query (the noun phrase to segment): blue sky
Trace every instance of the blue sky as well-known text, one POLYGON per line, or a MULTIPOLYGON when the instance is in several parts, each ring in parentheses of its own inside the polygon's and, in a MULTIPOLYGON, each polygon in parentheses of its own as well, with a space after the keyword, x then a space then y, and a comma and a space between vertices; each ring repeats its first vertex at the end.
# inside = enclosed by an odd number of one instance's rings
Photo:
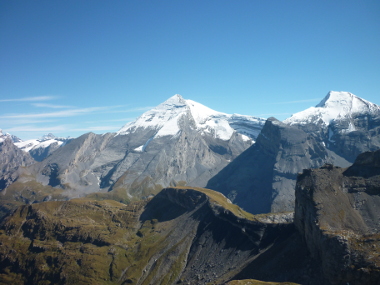
POLYGON ((58 1, 0 1, 0 128, 24 139, 37 138, 50 131, 58 136, 77 136, 90 131, 101 133, 116 131, 123 125, 175 94, 199 102, 217 111, 264 117, 274 116, 282 120, 294 113, 315 105, 331 90, 351 92, 380 106, 380 1, 339 0, 333 1, 254 0, 228 1, 223 0, 129 1, 58 1))

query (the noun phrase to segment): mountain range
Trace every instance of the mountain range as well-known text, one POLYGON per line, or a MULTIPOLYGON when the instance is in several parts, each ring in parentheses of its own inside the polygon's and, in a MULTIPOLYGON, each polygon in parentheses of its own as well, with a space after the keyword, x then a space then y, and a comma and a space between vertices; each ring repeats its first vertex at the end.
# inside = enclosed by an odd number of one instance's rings
POLYGON ((380 151, 362 153, 350 168, 341 168, 328 164, 318 169, 306 169, 297 178, 295 213, 278 213, 252 215, 233 204, 220 193, 208 189, 188 187, 168 187, 152 198, 124 204, 110 200, 99 201, 91 199, 81 198, 64 201, 52 201, 20 206, 11 214, 0 220, 0 283, 5 284, 182 284, 298 285, 338 284, 367 285, 377 284, 380 277, 379 199, 380 189, 380 151))
POLYGON ((179 185, 205 186, 208 180, 246 149, 254 143, 266 120, 264 119, 234 114, 230 115, 212 110, 196 102, 183 99, 180 95, 176 95, 122 127, 117 133, 110 133, 99 135, 88 133, 69 142, 55 139, 39 140, 37 144, 20 142, 16 144, 28 152, 27 146, 32 146, 29 152, 39 149, 41 153, 47 153, 42 146, 59 146, 44 159, 26 168, 19 169, 17 182, 8 192, 29 188, 32 183, 45 190, 40 191, 30 190, 40 194, 34 197, 29 197, 27 201, 38 201, 52 198, 51 191, 60 193, 60 199, 72 198, 90 194, 97 197, 110 197, 123 202, 140 199, 159 192, 163 187, 179 185), (42 193, 47 189, 49 193, 42 193))
POLYGON ((282 122, 274 118, 264 119, 241 115, 221 113, 176 95, 122 127, 118 132, 99 135, 88 133, 76 138, 57 138, 50 134, 40 139, 25 142, 14 136, 0 132, 0 284, 179 284, 310 284, 376 284, 380 277, 379 227, 380 151, 380 107, 350 93, 332 91, 317 105, 294 115, 282 122))
POLYGON ((14 160, 13 164, 20 164, 21 168, 8 164, 3 172, 3 188, 17 181, 15 185, 8 189, 8 193, 15 191, 27 202, 55 199, 64 199, 89 195, 100 199, 109 198, 124 202, 136 200, 156 194, 164 187, 182 185, 210 188, 225 194, 230 200, 252 213, 293 211, 295 198, 294 191, 297 173, 309 167, 321 167, 325 162, 347 168, 357 155, 365 151, 374 151, 380 147, 380 107, 348 92, 330 91, 318 105, 293 115, 282 123, 274 118, 265 119, 235 114, 231 115, 215 111, 192 100, 186 100, 177 94, 123 127, 118 132, 99 135, 88 133, 76 139, 57 138, 50 134, 42 139, 13 143, 38 162, 22 162, 24 158, 14 160), (33 196, 21 194, 26 189, 37 194, 33 196))

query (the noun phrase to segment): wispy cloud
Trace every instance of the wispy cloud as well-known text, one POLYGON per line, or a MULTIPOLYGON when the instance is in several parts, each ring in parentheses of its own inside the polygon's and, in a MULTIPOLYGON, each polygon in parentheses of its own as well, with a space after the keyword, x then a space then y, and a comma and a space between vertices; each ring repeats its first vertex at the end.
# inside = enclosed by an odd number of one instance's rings
POLYGON ((109 110, 116 107, 88 107, 90 108, 73 109, 54 112, 46 113, 23 114, 13 114, 0 116, 0 118, 15 119, 19 119, 38 118, 43 118, 64 117, 70 117, 77 116, 100 111, 104 111, 109 110))
POLYGON ((69 132, 67 131, 74 132, 80 132, 101 131, 116 131, 120 129, 120 126, 109 126, 111 125, 103 126, 92 126, 80 128, 76 128, 71 125, 61 125, 46 127, 38 127, 31 125, 24 125, 22 126, 13 127, 11 128, 6 128, 7 132, 45 132, 43 133, 52 132, 69 132))
POLYGON ((320 98, 316 98, 312 99, 298 100, 293 101, 289 101, 277 102, 273 102, 267 104, 290 104, 303 103, 312 102, 316 102, 320 101, 320 98))
POLYGON ((54 119, 35 119, 25 118, 27 119, 22 118, 20 119, 1 119, 0 123, 2 126, 7 125, 22 125, 31 124, 48 123, 55 122, 58 120, 54 119))
POLYGON ((75 107, 71 106, 63 105, 58 105, 43 103, 32 103, 31 105, 35 107, 51 108, 56 109, 73 108, 75 107))
POLYGON ((66 126, 62 125, 58 126, 44 127, 37 127, 29 125, 25 125, 23 126, 19 126, 5 129, 8 130, 6 131, 11 133, 16 132, 42 132, 46 133, 51 132, 58 132, 67 131, 69 128, 66 126))
POLYGON ((26 101, 45 101, 52 100, 58 97, 56 96, 38 96, 36 97, 26 97, 22 98, 4 99, 0 99, 0 102, 7 102, 26 101))

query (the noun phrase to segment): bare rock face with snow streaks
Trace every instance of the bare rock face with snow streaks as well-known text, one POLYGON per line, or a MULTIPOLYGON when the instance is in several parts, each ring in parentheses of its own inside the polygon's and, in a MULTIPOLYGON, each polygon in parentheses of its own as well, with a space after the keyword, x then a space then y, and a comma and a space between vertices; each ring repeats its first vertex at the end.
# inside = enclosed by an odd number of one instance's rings
POLYGON ((254 143, 265 121, 264 119, 235 114, 231 115, 215 111, 194 101, 183 99, 180 95, 176 95, 142 115, 134 121, 127 124, 116 133, 110 133, 102 135, 86 134, 57 149, 42 161, 34 165, 25 172, 28 177, 35 177, 36 181, 42 184, 65 189, 64 194, 70 197, 74 197, 96 192, 108 192, 119 197, 122 201, 137 199, 156 193, 166 186, 177 185, 205 186, 208 180, 217 173, 239 154, 254 143))
POLYGON ((326 163, 330 163, 342 167, 348 167, 359 154, 365 151, 373 151, 380 148, 380 106, 376 105, 347 92, 336 92, 332 91, 316 106, 298 113, 287 119, 283 123, 273 118, 269 118, 255 144, 240 155, 230 164, 217 175, 210 180, 207 187, 217 190, 223 193, 240 206, 253 213, 261 213, 293 210, 294 205, 294 190, 297 173, 302 172, 302 169, 319 167, 326 163))

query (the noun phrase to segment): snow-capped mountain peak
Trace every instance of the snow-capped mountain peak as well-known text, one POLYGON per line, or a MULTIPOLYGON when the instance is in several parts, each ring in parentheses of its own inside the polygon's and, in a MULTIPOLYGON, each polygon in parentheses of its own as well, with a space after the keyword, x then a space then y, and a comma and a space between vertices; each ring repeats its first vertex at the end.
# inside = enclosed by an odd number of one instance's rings
MULTIPOLYGON (((146 112, 134 121, 126 124, 118 131, 117 135, 123 135, 131 133, 135 131, 139 128, 149 128, 156 131, 154 138, 165 136, 174 136, 179 133, 180 129, 179 120, 184 116, 188 116, 195 124, 196 130, 203 134, 207 133, 212 135, 217 138, 224 140, 229 140, 236 128, 233 127, 233 123, 237 124, 238 118, 241 117, 243 121, 249 124, 262 126, 266 120, 249 116, 231 115, 216 111, 194 101, 184 99, 181 95, 176 94, 156 107, 146 112)), ((253 127, 250 134, 247 127, 245 134, 247 139, 257 138, 258 132, 253 127)))
POLYGON ((314 107, 309 108, 293 115, 284 121, 286 123, 291 125, 296 124, 303 124, 316 123, 328 126, 332 121, 340 119, 349 118, 354 114, 360 113, 361 114, 372 114, 380 112, 380 106, 379 106, 361 98, 349 92, 337 91, 330 91, 321 102, 314 107))
POLYGON ((14 143, 23 141, 21 139, 16 136, 12 135, 8 133, 3 133, 2 129, 0 129, 0 142, 2 142, 7 138, 8 138, 14 143))
POLYGON ((30 152, 30 151, 42 148, 43 149, 48 147, 53 144, 56 144, 57 147, 65 145, 70 139, 69 137, 67 138, 59 138, 57 137, 51 133, 43 135, 40 139, 32 139, 24 141, 21 140, 15 143, 16 146, 22 150, 26 152, 30 152))
POLYGON ((44 135, 38 140, 40 141, 44 141, 54 139, 56 139, 56 136, 51 133, 49 133, 44 135))

